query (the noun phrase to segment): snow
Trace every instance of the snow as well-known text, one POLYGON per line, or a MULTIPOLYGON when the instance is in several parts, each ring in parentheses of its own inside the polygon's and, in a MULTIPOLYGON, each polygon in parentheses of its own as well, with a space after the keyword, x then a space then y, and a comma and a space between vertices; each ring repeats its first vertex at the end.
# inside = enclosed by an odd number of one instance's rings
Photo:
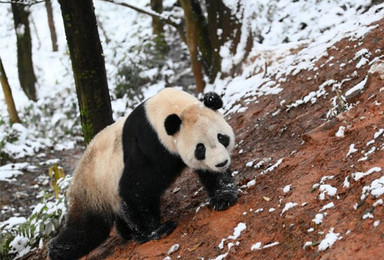
POLYGON ((13 249, 11 252, 16 253, 16 258, 19 258, 27 254, 31 249, 31 248, 28 244, 29 239, 26 237, 19 235, 14 239, 12 240, 9 246, 13 249))
POLYGON ((363 220, 367 219, 370 218, 368 219, 373 219, 374 217, 372 213, 370 212, 366 212, 368 213, 365 213, 362 217, 363 220))
POLYGON ((336 241, 341 239, 340 237, 340 233, 334 233, 334 228, 331 228, 329 232, 326 236, 320 243, 318 247, 318 251, 323 251, 333 246, 333 245, 336 241))
POLYGON ((247 188, 250 188, 256 185, 256 180, 252 180, 250 181, 246 184, 247 188))
POLYGON ((26 163, 15 163, 7 164, 3 166, 0 166, 0 181, 11 181, 11 178, 15 176, 23 174, 23 173, 21 170, 28 168, 29 164, 29 163, 24 162, 26 163))
POLYGON ((369 52, 366 48, 362 48, 362 49, 356 52, 354 58, 352 59, 356 60, 362 57, 363 56, 370 54, 369 53, 369 52))
POLYGON ((167 255, 170 255, 174 253, 179 250, 180 246, 179 244, 174 244, 174 246, 173 244, 167 252, 167 255))
POLYGON ((265 211, 264 210, 263 208, 259 208, 254 211, 255 214, 265 211))
POLYGON ((339 138, 343 138, 344 136, 345 130, 345 126, 340 126, 336 134, 334 135, 339 138))
POLYGON ((27 220, 25 217, 12 217, 7 220, 2 222, 0 222, 0 228, 3 229, 5 228, 10 229, 13 227, 24 223, 28 221, 27 220))
POLYGON ((262 243, 260 242, 258 242, 254 244, 251 246, 251 251, 254 251, 262 249, 261 248, 262 243))
POLYGON ((318 215, 317 213, 315 217, 312 221, 316 223, 314 224, 320 224, 322 223, 324 218, 324 214, 320 213, 318 215))
POLYGON ((254 162, 255 161, 251 161, 246 163, 246 167, 252 167, 254 162))
POLYGON ((304 249, 309 246, 312 246, 313 242, 312 244, 312 241, 308 241, 304 243, 303 248, 304 249))
POLYGON ((291 185, 286 185, 283 189, 284 194, 288 193, 290 191, 291 187, 291 185))
POLYGON ((326 184, 323 184, 319 186, 319 189, 321 193, 319 196, 320 201, 325 199, 325 194, 327 194, 332 197, 336 195, 337 190, 338 189, 330 185, 326 184))
POLYGON ((241 234, 246 228, 246 224, 244 223, 240 223, 234 228, 234 232, 233 235, 229 236, 228 235, 228 239, 234 240, 238 239, 238 238, 241 234))
POLYGON ((224 244, 226 240, 226 239, 223 238, 219 244, 218 247, 220 249, 224 249, 224 244))
POLYGON ((365 172, 356 172, 351 174, 353 175, 351 175, 354 180, 357 181, 373 173, 377 172, 381 172, 381 167, 374 167, 365 172))
POLYGON ((320 212, 334 207, 335 206, 333 202, 331 202, 322 207, 322 209, 320 209, 320 212))
POLYGON ((366 77, 359 83, 350 89, 345 93, 345 96, 349 96, 358 91, 359 91, 363 90, 366 83, 368 79, 368 76, 366 77))
POLYGON ((384 128, 379 129, 376 133, 375 131, 374 138, 375 139, 376 139, 384 133, 384 128))
POLYGON ((349 176, 345 177, 343 184, 344 189, 345 188, 349 188, 350 187, 349 176))
POLYGON ((292 208, 297 206, 298 204, 299 203, 289 202, 287 203, 286 203, 282 211, 281 215, 292 208))
POLYGON ((271 172, 279 166, 282 162, 284 158, 279 159, 274 165, 273 165, 269 167, 261 173, 261 175, 265 174, 269 172, 271 172))
POLYGON ((263 249, 273 247, 279 245, 279 242, 274 242, 270 243, 266 245, 263 246, 263 249))
POLYGON ((377 198, 384 194, 384 176, 381 177, 377 179, 373 180, 370 186, 367 186, 363 187, 363 194, 366 193, 370 192, 373 197, 377 198))
POLYGON ((381 205, 379 206, 383 205, 383 199, 380 199, 378 200, 374 203, 373 204, 374 207, 378 206, 381 205))
POLYGON ((357 152, 358 151, 355 147, 355 144, 351 144, 349 148, 349 150, 346 156, 347 157, 353 153, 357 152))
MULTIPOLYGON (((241 223, 238 224, 234 229, 233 235, 228 236, 227 238, 223 238, 219 244, 218 247, 220 249, 224 249, 225 241, 229 240, 228 239, 232 240, 236 240, 240 237, 242 233, 246 228, 246 224, 241 222, 241 223)), ((231 242, 227 244, 228 250, 226 253, 222 254, 215 258, 216 259, 223 259, 227 256, 229 251, 235 244, 237 247, 240 243, 241 242, 237 241, 234 243, 231 242)))

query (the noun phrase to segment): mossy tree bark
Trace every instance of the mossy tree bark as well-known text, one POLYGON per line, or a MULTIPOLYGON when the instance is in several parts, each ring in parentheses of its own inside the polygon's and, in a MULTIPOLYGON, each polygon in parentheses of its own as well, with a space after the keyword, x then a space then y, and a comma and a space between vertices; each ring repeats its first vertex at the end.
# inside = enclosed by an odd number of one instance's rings
POLYGON ((2 61, 0 56, 0 79, 7 107, 8 112, 10 117, 10 120, 11 124, 16 123, 21 123, 17 112, 12 94, 12 93, 3 65, 2 61))
POLYGON ((58 50, 57 40, 57 36, 54 21, 52 9, 52 5, 51 0, 45 0, 45 6, 46 6, 48 22, 50 33, 52 45, 52 48, 53 52, 57 52, 58 50))
POLYGON ((92 0, 59 0, 71 59, 79 105, 83 132, 85 142, 89 143, 94 136, 101 130, 113 122, 111 106, 103 54, 96 23, 96 19, 92 0))
POLYGON ((18 4, 17 1, 13 1, 11 5, 14 19, 14 27, 16 32, 17 44, 17 49, 18 71, 19 78, 20 84, 27 97, 31 100, 36 101, 36 78, 33 67, 32 54, 32 47, 30 31, 29 20, 29 6, 22 4, 18 4))

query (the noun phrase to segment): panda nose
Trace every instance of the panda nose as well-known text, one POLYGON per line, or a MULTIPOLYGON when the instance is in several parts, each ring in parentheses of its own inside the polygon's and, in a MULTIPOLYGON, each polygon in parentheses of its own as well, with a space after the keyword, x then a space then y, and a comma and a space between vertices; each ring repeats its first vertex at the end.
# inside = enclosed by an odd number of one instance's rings
POLYGON ((220 168, 224 166, 228 163, 228 160, 226 160, 216 165, 215 166, 215 167, 220 168))

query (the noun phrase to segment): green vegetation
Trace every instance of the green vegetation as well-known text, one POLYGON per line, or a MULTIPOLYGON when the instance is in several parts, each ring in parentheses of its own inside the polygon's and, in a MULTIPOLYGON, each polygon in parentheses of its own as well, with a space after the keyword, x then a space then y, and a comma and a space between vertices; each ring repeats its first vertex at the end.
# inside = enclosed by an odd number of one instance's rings
POLYGON ((49 168, 49 174, 51 178, 51 184, 53 191, 43 191, 43 197, 41 202, 34 209, 32 213, 27 219, 19 218, 12 218, 8 221, 2 223, 0 227, 0 259, 12 259, 15 257, 19 257, 29 252, 32 248, 41 247, 43 243, 54 236, 63 222, 66 214, 66 209, 67 199, 65 195, 72 177, 65 176, 64 172, 61 167, 54 165, 49 168))

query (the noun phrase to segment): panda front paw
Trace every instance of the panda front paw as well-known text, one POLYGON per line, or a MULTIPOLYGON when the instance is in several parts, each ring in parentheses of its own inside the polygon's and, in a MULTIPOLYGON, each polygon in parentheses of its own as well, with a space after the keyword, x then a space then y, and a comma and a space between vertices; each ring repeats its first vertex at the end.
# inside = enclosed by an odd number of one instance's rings
POLYGON ((221 192, 219 193, 215 196, 210 198, 210 203, 213 207, 214 209, 218 211, 222 211, 227 209, 231 206, 235 204, 238 200, 237 192, 233 191, 224 191, 226 192, 221 192))

